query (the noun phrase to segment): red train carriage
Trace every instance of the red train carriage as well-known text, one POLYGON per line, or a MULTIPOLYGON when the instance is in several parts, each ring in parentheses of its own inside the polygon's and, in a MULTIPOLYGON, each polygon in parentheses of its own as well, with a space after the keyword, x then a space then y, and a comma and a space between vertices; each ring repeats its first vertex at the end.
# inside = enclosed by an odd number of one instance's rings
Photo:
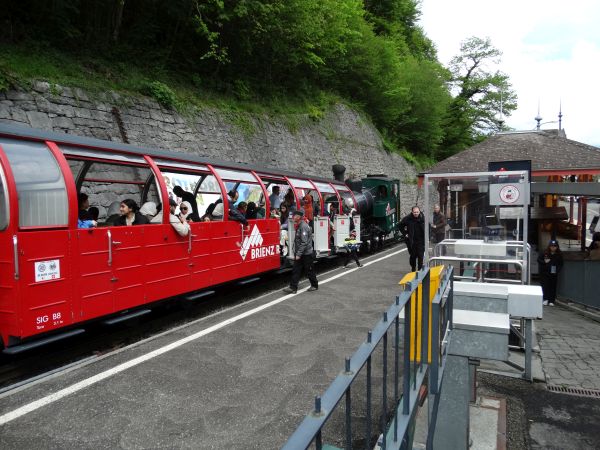
POLYGON ((209 287, 280 268, 280 220, 269 218, 269 196, 274 185, 279 185, 282 196, 290 189, 298 209, 306 195, 312 196, 315 215, 322 214, 330 203, 336 203, 339 212, 344 205, 356 204, 352 193, 342 182, 307 177, 300 174, 211 160, 187 154, 144 149, 128 145, 0 124, 0 343, 5 352, 12 353, 82 332, 81 323, 102 317, 115 321, 149 310, 144 306, 162 299, 188 293, 201 292, 209 287), (140 204, 150 200, 167 206, 175 184, 194 193, 201 216, 216 199, 222 199, 224 213, 221 220, 191 223, 191 232, 185 237, 180 237, 169 223, 169 207, 162 208, 162 223, 137 226, 101 226, 105 213, 101 213, 99 227, 89 229, 78 229, 78 193, 89 193, 91 202, 104 212, 110 202, 131 198, 140 204), (253 201, 264 209, 264 218, 250 220, 247 228, 228 218, 228 191, 235 188, 240 194, 238 201, 253 201))

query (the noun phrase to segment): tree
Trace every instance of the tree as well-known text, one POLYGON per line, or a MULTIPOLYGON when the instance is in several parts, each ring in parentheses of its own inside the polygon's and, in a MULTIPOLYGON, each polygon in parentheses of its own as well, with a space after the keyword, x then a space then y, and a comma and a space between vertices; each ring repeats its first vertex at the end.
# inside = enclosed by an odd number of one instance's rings
POLYGON ((449 69, 451 73, 450 88, 454 95, 445 118, 445 135, 441 149, 441 156, 448 157, 480 141, 491 132, 503 130, 503 123, 500 119, 501 109, 504 115, 509 115, 517 108, 517 96, 510 83, 508 76, 495 68, 500 62, 501 52, 493 46, 489 38, 483 39, 476 37, 471 37, 462 43, 460 53, 451 60, 449 69))

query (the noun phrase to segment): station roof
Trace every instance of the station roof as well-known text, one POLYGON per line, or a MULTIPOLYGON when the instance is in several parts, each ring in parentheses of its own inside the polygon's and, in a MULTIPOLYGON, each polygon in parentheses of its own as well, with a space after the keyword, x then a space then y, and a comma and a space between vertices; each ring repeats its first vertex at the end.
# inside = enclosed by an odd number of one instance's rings
POLYGON ((475 145, 440 162, 421 174, 430 173, 484 172, 488 170, 488 163, 494 161, 532 160, 532 176, 557 175, 593 174, 600 174, 600 148, 567 139, 564 130, 541 130, 539 131, 523 131, 498 133, 475 145))

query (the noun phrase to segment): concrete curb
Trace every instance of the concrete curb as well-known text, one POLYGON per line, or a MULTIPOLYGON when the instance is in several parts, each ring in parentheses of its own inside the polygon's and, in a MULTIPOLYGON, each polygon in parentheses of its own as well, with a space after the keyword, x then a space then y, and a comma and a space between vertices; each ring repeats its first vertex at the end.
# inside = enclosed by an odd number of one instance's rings
POLYGON ((589 309, 589 307, 572 302, 562 299, 557 298, 557 302, 560 306, 568 309, 597 322, 600 322, 600 311, 589 309))

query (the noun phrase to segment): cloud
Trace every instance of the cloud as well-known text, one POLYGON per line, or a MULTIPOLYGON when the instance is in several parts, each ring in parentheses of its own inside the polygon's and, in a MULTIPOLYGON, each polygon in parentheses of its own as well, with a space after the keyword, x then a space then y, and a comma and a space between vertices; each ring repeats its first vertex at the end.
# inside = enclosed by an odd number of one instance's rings
MULTIPOLYGON (((598 123, 598 111, 600 107, 600 90, 597 79, 600 69, 600 2, 589 0, 573 0, 568 4, 555 0, 530 0, 526 2, 507 0, 501 3, 482 0, 422 0, 422 10, 421 23, 426 33, 436 44, 440 61, 445 64, 460 51, 460 42, 472 36, 490 37, 494 46, 503 52, 502 62, 499 69, 508 74, 518 97, 518 108, 507 120, 507 124, 515 129, 524 130, 535 128, 538 103, 543 122, 558 121, 559 105, 562 101, 563 125, 569 138, 589 144, 600 146, 600 127, 598 123)), ((547 123, 541 128, 557 128, 558 123, 547 123)))

